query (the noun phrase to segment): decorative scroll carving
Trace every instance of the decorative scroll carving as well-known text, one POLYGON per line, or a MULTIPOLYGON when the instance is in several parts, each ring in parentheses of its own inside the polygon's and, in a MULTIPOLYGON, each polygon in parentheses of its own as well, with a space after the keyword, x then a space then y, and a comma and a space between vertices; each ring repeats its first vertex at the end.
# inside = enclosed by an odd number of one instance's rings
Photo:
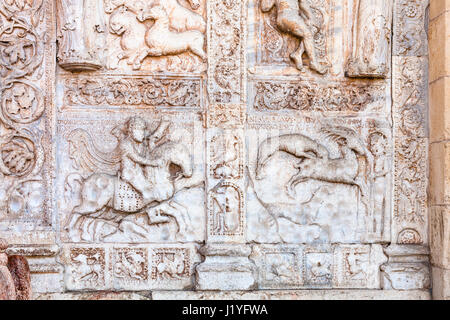
POLYGON ((20 123, 30 123, 35 121, 41 117, 45 109, 44 100, 40 89, 30 82, 23 80, 15 80, 6 82, 4 88, 0 89, 2 92, 2 102, 1 109, 4 122, 10 124, 13 122, 20 123))
POLYGON ((357 0, 354 9, 353 38, 352 53, 348 63, 346 75, 350 77, 364 77, 385 78, 389 71, 390 57, 392 13, 392 1, 388 0, 357 0))
POLYGON ((43 57, 43 42, 41 38, 36 32, 34 28, 24 20, 13 19, 12 21, 8 21, 0 29, 0 58, 1 76, 8 79, 17 78, 31 74, 41 65, 43 57))
POLYGON ((41 169, 44 158, 42 147, 36 145, 34 136, 24 131, 14 133, 8 136, 2 137, 0 148, 0 171, 5 175, 21 177, 36 174, 41 169))
POLYGON ((116 78, 91 79, 83 78, 71 78, 66 80, 65 85, 65 104, 72 106, 77 106, 88 105, 92 106, 103 105, 115 106, 132 105, 140 105, 164 107, 194 107, 199 108, 201 101, 200 95, 201 91, 201 79, 170 79, 156 78, 146 79, 121 77, 120 79, 116 78))
POLYGON ((259 81, 254 84, 254 93, 253 108, 258 111, 291 109, 301 111, 343 112, 381 112, 385 109, 386 98, 385 85, 361 84, 336 84, 325 86, 308 83, 265 81, 259 81))
POLYGON ((426 224, 426 193, 427 151, 428 147, 426 143, 425 118, 426 93, 423 89, 426 85, 426 71, 420 58, 408 57, 395 60, 394 113, 395 150, 394 175, 394 218, 401 228, 422 226, 422 229, 426 224))
POLYGON ((102 68, 102 52, 105 40, 105 23, 103 17, 101 1, 95 0, 82 1, 78 0, 57 0, 58 15, 58 40, 59 48, 57 57, 59 65, 66 70, 74 72, 85 71, 94 71, 102 68))
POLYGON ((328 17, 326 1, 318 0, 261 0, 260 9, 264 12, 270 12, 275 6, 276 19, 266 18, 264 25, 270 30, 267 34, 263 32, 264 41, 263 42, 273 57, 275 51, 278 55, 283 46, 283 38, 275 33, 274 24, 279 31, 289 34, 300 41, 298 47, 294 52, 290 53, 290 57, 293 61, 299 70, 303 70, 303 54, 308 55, 310 62, 310 68, 323 75, 327 71, 328 63, 326 56, 326 44, 325 35, 328 17))
POLYGON ((231 0, 214 0, 208 2, 209 7, 208 18, 211 29, 208 34, 209 73, 208 88, 212 101, 219 103, 238 102, 243 98, 239 97, 243 89, 242 72, 244 64, 244 54, 243 45, 245 37, 245 32, 244 21, 242 13, 245 7, 245 1, 231 0))

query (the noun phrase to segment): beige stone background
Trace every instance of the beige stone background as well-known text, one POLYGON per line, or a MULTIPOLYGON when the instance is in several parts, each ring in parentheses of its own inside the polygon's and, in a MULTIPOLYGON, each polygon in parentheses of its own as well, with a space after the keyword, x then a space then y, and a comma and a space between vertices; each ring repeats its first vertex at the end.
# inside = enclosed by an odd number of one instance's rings
MULTIPOLYGON (((323 77, 306 66, 301 72, 291 63, 288 51, 297 43, 285 33, 281 38, 287 43, 283 57, 261 56, 257 25, 263 15, 256 0, 201 0, 197 11, 208 27, 204 31, 206 58, 187 52, 180 54, 181 59, 170 57, 144 58, 142 65, 121 63, 118 68, 109 68, 114 62, 109 54, 105 68, 102 46, 121 48, 120 37, 98 27, 97 22, 111 17, 103 10, 81 27, 88 35, 78 35, 80 0, 0 0, 2 23, 0 38, 12 48, 9 38, 25 30, 27 40, 35 46, 32 51, 25 40, 24 56, 33 55, 26 62, 7 54, 0 60, 2 88, 6 93, 12 85, 30 86, 36 93, 35 115, 18 125, 13 116, 2 114, 2 145, 15 140, 36 142, 34 153, 35 169, 30 180, 20 179, 20 174, 9 172, 1 174, 1 196, 5 196, 11 186, 27 186, 32 198, 23 200, 23 191, 12 191, 17 203, 9 201, 0 221, 0 237, 11 243, 6 253, 27 256, 30 266, 34 299, 450 299, 450 0, 360 0, 367 5, 386 3, 386 20, 390 21, 385 65, 371 74, 357 63, 348 72, 357 78, 351 80, 345 74, 346 60, 351 54, 351 20, 357 0, 316 0, 330 5, 334 17, 323 36, 331 49, 332 70, 323 77), (316 110, 308 109, 306 117, 291 110, 270 113, 263 97, 257 100, 255 87, 275 84, 276 88, 319 91, 330 82, 341 89, 368 91, 377 98, 367 110, 346 110, 328 114, 334 123, 355 128, 364 137, 373 129, 385 130, 392 156, 388 160, 390 167, 381 196, 388 199, 376 234, 338 236, 348 221, 325 221, 338 230, 336 239, 317 244, 299 237, 306 231, 287 231, 285 243, 275 238, 270 227, 249 214, 264 209, 256 204, 254 187, 249 182, 245 168, 254 166, 258 144, 270 134, 301 132, 322 139, 316 127, 316 110), (186 145, 206 183, 177 197, 183 203, 196 202, 190 207, 193 227, 178 237, 176 224, 147 226, 148 239, 127 238, 120 233, 106 241, 65 228, 73 210, 67 203, 66 175, 74 168, 70 140, 73 132, 89 132, 105 150, 111 150, 116 142, 109 132, 133 115, 143 116, 154 128, 163 117, 171 122, 171 135, 186 145), (229 192, 234 196, 234 230, 229 232, 216 219, 216 196, 229 192), (177 99, 154 102, 156 98, 136 102, 136 88, 154 85, 167 91, 174 90, 177 99), (214 154, 230 150, 230 141, 237 154, 236 172, 216 173, 213 166, 222 161, 214 154), (128 279, 115 277, 117 261, 137 256, 145 260, 137 263, 141 270, 128 279), (118 79, 125 83, 132 99, 96 100, 103 89, 121 89, 118 79), (353 253, 366 260, 363 278, 352 278, 353 272, 346 263, 353 253), (307 282, 313 266, 328 268, 324 280, 307 282), (275 261, 289 262, 295 269, 277 269, 270 274, 269 256, 275 261), (91 51, 72 45, 83 43, 77 36, 88 38, 91 51), (87 280, 73 276, 84 272, 92 277, 87 280), (62 3, 75 4, 75 9, 57 7, 62 3), (413 168, 405 178, 399 169, 413 168), (245 135, 253 132, 256 142, 245 135), (22 201, 30 204, 25 210, 22 201), (88 71, 80 74, 70 71, 88 71), (414 150, 408 154, 410 144, 414 150)), ((285 97, 287 109, 296 103, 295 97, 285 97)), ((273 27, 267 41, 278 41, 273 27)), ((104 0, 119 7, 123 0, 104 0)), ((339 199, 354 211, 355 203, 339 199)), ((271 183, 266 181, 265 191, 271 196, 271 183)), ((357 225, 351 217, 349 230, 357 225)), ((361 13, 361 17, 371 16, 368 10, 361 13)), ((85 135, 76 136, 85 144, 85 135)), ((180 0, 187 9, 190 2, 180 0)), ((289 180, 284 171, 279 177, 289 180)))

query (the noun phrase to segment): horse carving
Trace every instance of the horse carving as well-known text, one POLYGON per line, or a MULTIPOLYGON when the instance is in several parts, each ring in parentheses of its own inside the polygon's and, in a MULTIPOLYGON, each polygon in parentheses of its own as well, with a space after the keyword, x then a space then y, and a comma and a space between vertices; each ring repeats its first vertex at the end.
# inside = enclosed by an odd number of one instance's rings
MULTIPOLYGON (((154 57, 177 55, 187 52, 191 52, 203 60, 207 59, 204 50, 206 23, 202 16, 179 4, 177 0, 160 1, 155 0, 144 3, 140 2, 128 3, 124 0, 110 0, 105 9, 106 12, 111 13, 109 21, 109 28, 111 33, 120 36, 120 50, 111 54, 112 58, 109 67, 114 70, 122 59, 127 59, 127 64, 131 65, 134 70, 139 70, 144 59, 149 56, 154 57), (143 22, 150 19, 154 20, 153 24, 149 27, 143 22)), ((197 0, 190 0, 191 8, 198 9, 201 3, 197 0)))
POLYGON ((73 190, 78 185, 80 202, 72 209, 72 218, 69 223, 68 229, 76 228, 82 219, 87 216, 104 219, 107 214, 112 212, 113 220, 117 223, 126 216, 132 214, 143 213, 147 215, 149 224, 167 223, 172 216, 177 224, 179 234, 187 231, 187 212, 184 207, 171 200, 175 194, 185 188, 189 188, 200 183, 193 176, 193 165, 189 151, 182 143, 164 140, 162 131, 169 125, 162 123, 151 135, 146 131, 147 126, 145 121, 137 116, 128 120, 124 127, 112 131, 118 139, 118 146, 112 152, 106 153, 101 151, 93 144, 92 139, 88 133, 81 129, 74 130, 69 137, 72 159, 82 168, 90 168, 94 172, 85 178, 79 173, 69 175, 66 180, 66 189, 73 190))

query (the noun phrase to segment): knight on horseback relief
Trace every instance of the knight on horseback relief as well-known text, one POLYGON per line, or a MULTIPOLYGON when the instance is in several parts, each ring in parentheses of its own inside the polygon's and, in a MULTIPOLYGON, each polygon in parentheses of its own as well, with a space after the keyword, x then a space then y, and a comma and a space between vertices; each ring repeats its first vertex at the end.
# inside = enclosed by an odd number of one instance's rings
POLYGON ((173 199, 178 192, 201 184, 203 180, 197 175, 193 175, 193 164, 190 153, 185 144, 168 138, 170 123, 161 119, 156 129, 152 130, 146 120, 138 116, 134 116, 112 129, 111 133, 118 141, 115 149, 110 152, 103 152, 96 146, 89 132, 83 129, 76 129, 71 132, 68 139, 70 147, 71 158, 84 174, 74 173, 67 176, 65 186, 69 201, 74 199, 74 194, 78 195, 78 203, 74 206, 65 227, 77 240, 102 240, 119 232, 133 235, 135 239, 148 239, 148 226, 175 222, 177 229, 177 236, 183 236, 190 228, 190 219, 186 208, 173 199))

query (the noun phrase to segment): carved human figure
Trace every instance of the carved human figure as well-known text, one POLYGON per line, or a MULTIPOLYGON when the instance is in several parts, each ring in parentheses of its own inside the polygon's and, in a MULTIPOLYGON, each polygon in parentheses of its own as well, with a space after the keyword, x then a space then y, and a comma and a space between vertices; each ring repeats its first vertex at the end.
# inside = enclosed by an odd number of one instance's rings
POLYGON ((385 135, 379 132, 374 132, 369 137, 369 142, 368 147, 374 158, 374 179, 373 183, 374 203, 374 218, 372 230, 374 232, 380 232, 383 227, 381 224, 385 209, 387 204, 386 201, 386 190, 387 176, 389 172, 389 165, 387 157, 387 139, 385 135))
POLYGON ((141 193, 144 203, 150 203, 153 199, 154 184, 145 175, 145 166, 158 166, 158 159, 151 160, 145 156, 149 153, 148 146, 145 140, 148 131, 146 121, 139 117, 132 117, 127 124, 127 137, 119 142, 119 146, 121 154, 120 177, 134 187, 138 191, 141 193))
POLYGON ((309 22, 314 18, 312 10, 305 0, 261 0, 261 10, 264 12, 269 12, 275 5, 277 13, 277 26, 280 30, 300 39, 300 44, 296 51, 290 55, 291 59, 295 62, 296 66, 299 70, 303 70, 302 56, 305 50, 310 59, 310 68, 321 74, 325 73, 327 68, 319 62, 314 41, 314 35, 309 22))
POLYGON ((239 219, 239 194, 233 187, 229 186, 221 186, 216 189, 212 194, 214 213, 213 222, 214 220, 214 228, 213 232, 220 234, 226 232, 231 232, 235 231, 238 227, 239 219))

